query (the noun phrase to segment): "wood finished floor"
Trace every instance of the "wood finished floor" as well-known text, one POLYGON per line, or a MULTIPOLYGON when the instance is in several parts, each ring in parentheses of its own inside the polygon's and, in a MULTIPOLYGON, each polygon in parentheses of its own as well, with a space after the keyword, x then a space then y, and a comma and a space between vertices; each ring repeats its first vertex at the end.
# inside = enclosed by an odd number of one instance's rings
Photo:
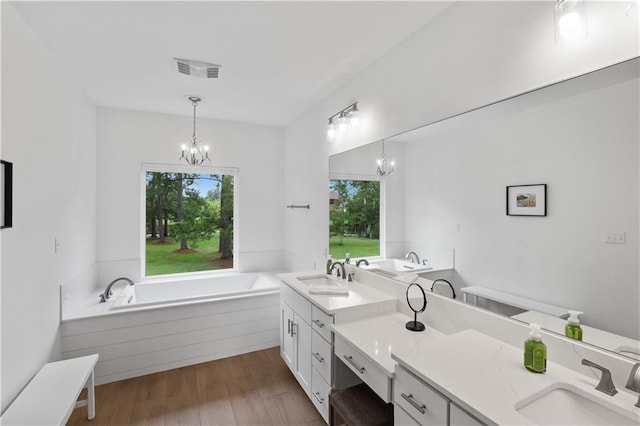
POLYGON ((102 385, 96 387, 96 418, 88 422, 86 407, 75 409, 69 421, 68 425, 240 425, 296 425, 325 426, 325 423, 280 356, 278 347, 242 355, 102 385))

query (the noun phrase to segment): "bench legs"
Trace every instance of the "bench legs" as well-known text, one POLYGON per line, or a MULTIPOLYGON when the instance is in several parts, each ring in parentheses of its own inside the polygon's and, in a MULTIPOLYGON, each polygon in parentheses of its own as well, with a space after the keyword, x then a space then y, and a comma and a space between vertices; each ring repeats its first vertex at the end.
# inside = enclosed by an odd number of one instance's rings
POLYGON ((85 385, 87 389, 87 400, 81 400, 76 402, 75 407, 76 408, 87 406, 88 412, 88 419, 91 420, 95 417, 95 389, 94 374, 93 369, 89 376, 85 385))

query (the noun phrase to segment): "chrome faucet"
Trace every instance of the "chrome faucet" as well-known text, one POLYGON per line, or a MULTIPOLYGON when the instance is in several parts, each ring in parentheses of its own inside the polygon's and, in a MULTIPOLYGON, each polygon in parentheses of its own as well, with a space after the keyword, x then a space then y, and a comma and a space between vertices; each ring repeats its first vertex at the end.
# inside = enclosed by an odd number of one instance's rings
POLYGON ((448 280, 444 279, 437 279, 432 282, 431 291, 433 292, 434 285, 441 282, 448 284, 452 291, 453 298, 454 300, 456 298, 456 294, 453 286, 448 280))
POLYGON ((133 286, 134 282, 130 279, 125 277, 119 277, 121 278, 117 278, 108 284, 104 292, 105 293, 100 294, 100 303, 103 303, 107 301, 112 295, 111 289, 113 285, 117 282, 121 280, 123 280, 129 283, 129 285, 133 286))
MULTIPOLYGON (((632 368, 625 387, 630 390, 640 393, 640 363, 636 363, 632 368)), ((638 400, 635 405, 635 406, 640 408, 640 394, 638 400)))
POLYGON ((582 359, 581 365, 584 365, 595 368, 601 371, 602 373, 600 381, 596 387, 596 389, 611 396, 616 395, 617 391, 613 382, 611 374, 609 370, 597 364, 586 359, 582 359))
POLYGON ((343 278, 343 279, 347 278, 344 265, 342 262, 334 262, 331 267, 331 273, 336 266, 338 266, 339 267, 337 275, 338 278, 343 278))
POLYGON ((405 256, 405 258, 410 260, 413 263, 420 264, 420 259, 418 255, 413 251, 409 251, 405 256))
POLYGON ((361 263, 365 263, 365 265, 369 266, 369 263, 367 259, 361 259, 357 261, 356 264, 357 268, 358 266, 359 268, 361 263))

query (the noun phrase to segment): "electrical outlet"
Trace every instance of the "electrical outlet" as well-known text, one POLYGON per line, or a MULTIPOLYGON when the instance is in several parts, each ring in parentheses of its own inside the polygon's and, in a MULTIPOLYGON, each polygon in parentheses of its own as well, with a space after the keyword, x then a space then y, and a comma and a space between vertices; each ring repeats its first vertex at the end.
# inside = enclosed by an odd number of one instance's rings
POLYGON ((622 245, 626 244, 626 233, 622 232, 624 233, 607 233, 604 242, 608 244, 622 244, 622 245))

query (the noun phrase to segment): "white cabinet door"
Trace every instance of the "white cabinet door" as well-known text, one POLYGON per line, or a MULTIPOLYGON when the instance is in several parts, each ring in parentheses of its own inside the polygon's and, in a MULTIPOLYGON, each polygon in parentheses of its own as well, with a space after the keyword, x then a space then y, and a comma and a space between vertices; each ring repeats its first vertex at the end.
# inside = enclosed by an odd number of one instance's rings
POLYGON ((296 364, 295 373, 300 383, 306 391, 309 391, 311 383, 311 377, 312 359, 311 350, 312 346, 311 331, 311 326, 303 321, 301 317, 294 313, 294 327, 293 331, 296 344, 296 350, 295 354, 296 364))
POLYGON ((295 372, 295 342, 294 337, 291 332, 294 317, 293 314, 293 310, 285 303, 281 303, 281 352, 283 358, 291 370, 295 372))

